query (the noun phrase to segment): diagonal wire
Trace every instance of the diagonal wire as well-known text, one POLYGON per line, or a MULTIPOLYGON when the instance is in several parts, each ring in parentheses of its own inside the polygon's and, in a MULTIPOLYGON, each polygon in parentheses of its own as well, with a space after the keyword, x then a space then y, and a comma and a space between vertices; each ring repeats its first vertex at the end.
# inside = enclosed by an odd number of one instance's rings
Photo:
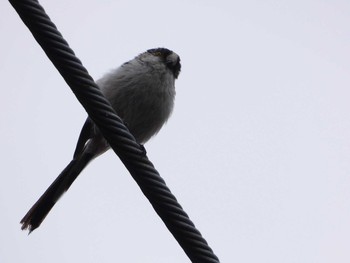
POLYGON ((100 91, 98 87, 81 62, 75 55, 73 51, 52 22, 40 4, 35 0, 8 0, 12 5, 31 32, 36 40, 70 87, 93 121, 99 127, 100 131, 109 143, 114 152, 117 154, 154 208, 157 213, 183 249, 192 262, 199 262, 203 263, 210 262, 214 263, 220 261, 219 260, 195 226, 169 189, 153 165, 146 156, 144 148, 138 144, 100 91))

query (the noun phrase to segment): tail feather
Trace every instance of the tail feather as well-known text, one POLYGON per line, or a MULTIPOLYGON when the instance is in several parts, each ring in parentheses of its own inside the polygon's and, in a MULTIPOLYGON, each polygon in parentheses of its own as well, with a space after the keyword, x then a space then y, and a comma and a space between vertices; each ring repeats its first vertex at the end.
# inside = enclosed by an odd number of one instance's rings
POLYGON ((42 222, 58 200, 68 189, 81 172, 94 157, 94 155, 90 153, 83 153, 78 157, 73 159, 61 173, 45 192, 38 200, 27 213, 20 222, 22 225, 21 229, 24 230, 28 229, 30 234, 34 230, 39 227, 42 222))

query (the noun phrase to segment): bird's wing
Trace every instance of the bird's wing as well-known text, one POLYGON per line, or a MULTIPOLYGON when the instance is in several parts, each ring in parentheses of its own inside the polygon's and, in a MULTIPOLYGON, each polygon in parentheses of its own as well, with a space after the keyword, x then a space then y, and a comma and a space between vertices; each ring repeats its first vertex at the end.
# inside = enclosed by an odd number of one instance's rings
POLYGON ((73 157, 74 158, 75 158, 82 153, 85 146, 88 141, 88 140, 92 138, 94 134, 94 124, 92 120, 88 117, 82 128, 76 147, 73 157))

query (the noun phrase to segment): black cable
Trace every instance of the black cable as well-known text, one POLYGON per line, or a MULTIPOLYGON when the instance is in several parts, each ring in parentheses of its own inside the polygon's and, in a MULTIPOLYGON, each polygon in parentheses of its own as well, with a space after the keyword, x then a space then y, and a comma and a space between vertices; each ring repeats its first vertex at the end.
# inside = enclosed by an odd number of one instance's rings
POLYGON ((70 87, 91 118, 98 127, 103 135, 107 140, 114 151, 117 154, 165 224, 183 249, 192 262, 219 262, 218 259, 182 208, 146 155, 143 147, 138 144, 113 109, 109 103, 104 97, 90 75, 71 49, 39 3, 35 0, 8 0, 12 5, 44 51, 70 87))

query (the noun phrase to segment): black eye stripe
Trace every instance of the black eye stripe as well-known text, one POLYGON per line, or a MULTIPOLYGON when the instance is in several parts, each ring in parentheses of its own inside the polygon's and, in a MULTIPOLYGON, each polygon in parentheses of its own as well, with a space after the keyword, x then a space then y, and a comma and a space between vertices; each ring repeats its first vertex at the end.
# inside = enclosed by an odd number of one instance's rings
POLYGON ((164 57, 164 58, 168 56, 168 55, 172 53, 172 51, 168 49, 164 48, 157 48, 153 49, 150 49, 146 51, 156 56, 164 57))

